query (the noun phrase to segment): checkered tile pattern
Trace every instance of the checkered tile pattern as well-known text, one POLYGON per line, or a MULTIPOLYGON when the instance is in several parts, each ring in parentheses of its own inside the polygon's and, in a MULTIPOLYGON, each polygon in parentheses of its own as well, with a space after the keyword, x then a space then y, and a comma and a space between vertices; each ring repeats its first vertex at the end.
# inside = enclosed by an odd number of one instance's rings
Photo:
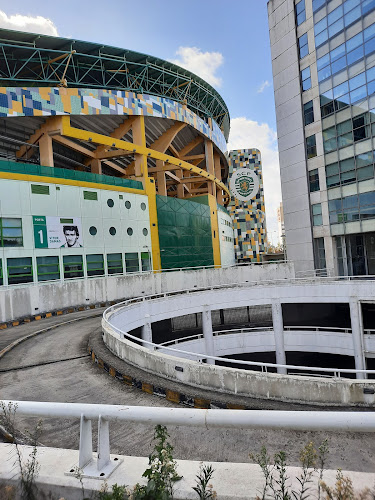
POLYGON ((259 178, 260 184, 259 191, 255 198, 247 202, 243 202, 232 197, 228 207, 227 207, 233 222, 235 242, 235 254, 237 262, 247 260, 257 262, 261 262, 261 255, 267 252, 266 220, 265 213, 264 194, 263 179, 261 161, 261 155, 258 149, 231 150, 228 155, 229 165, 229 180, 234 172, 239 168, 249 168, 255 171, 259 178))
POLYGON ((41 87, 37 88, 5 87, 0 87, 0 117, 31 116, 45 116, 69 114, 76 115, 140 115, 171 119, 187 123, 214 142, 224 153, 227 148, 225 138, 216 122, 212 121, 212 130, 205 121, 183 105, 170 99, 143 94, 136 94, 132 92, 101 89, 62 88, 41 87))

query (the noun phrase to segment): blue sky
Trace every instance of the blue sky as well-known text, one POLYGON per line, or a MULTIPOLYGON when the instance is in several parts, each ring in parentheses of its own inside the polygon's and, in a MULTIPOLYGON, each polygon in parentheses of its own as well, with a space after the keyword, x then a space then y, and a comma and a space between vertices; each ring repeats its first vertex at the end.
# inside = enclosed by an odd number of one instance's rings
POLYGON ((233 148, 257 147, 262 152, 265 183, 267 219, 270 232, 277 230, 276 209, 280 200, 275 117, 266 0, 209 0, 144 0, 138 3, 125 0, 114 0, 107 2, 96 0, 64 0, 64 2, 19 0, 13 3, 8 0, 0 0, 0 25, 9 28, 32 31, 55 33, 62 36, 103 43, 146 53, 179 63, 198 74, 214 85, 226 102, 231 115, 232 127, 229 146, 233 148))

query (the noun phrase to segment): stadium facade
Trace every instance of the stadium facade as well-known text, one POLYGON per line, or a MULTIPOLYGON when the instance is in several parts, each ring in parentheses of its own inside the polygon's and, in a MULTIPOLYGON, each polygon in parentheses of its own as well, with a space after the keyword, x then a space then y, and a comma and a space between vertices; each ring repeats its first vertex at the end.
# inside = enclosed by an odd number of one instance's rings
POLYGON ((4 30, 0 30, 2 56, 0 67, 0 284, 4 285, 138 272, 143 271, 202 266, 226 266, 235 263, 231 216, 226 208, 230 200, 230 193, 226 184, 229 168, 225 154, 230 122, 227 107, 218 93, 199 77, 169 62, 127 50, 74 40, 4 30))
POLYGON ((297 272, 313 269, 326 269, 337 275, 358 275, 375 274, 375 198, 373 142, 375 133, 375 6, 375 0, 268 0, 268 8, 281 174, 283 205, 288 259, 294 261, 297 272))

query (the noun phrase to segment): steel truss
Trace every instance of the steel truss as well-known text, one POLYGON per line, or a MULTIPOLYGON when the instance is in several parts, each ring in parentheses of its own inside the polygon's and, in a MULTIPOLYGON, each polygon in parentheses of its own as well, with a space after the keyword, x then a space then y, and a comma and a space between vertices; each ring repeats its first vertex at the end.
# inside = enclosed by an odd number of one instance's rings
POLYGON ((135 52, 91 43, 4 30, 0 30, 0 86, 65 86, 83 88, 104 88, 114 90, 123 90, 159 96, 183 103, 206 121, 209 117, 217 121, 227 140, 229 132, 229 113, 224 101, 214 88, 192 73, 178 66, 163 60, 135 52))

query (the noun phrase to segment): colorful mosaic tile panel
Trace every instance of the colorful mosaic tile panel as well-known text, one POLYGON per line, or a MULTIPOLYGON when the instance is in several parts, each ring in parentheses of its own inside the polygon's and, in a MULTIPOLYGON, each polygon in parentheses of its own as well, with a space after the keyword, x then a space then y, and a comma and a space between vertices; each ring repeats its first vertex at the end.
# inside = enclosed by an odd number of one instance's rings
POLYGON ((166 118, 183 122, 193 127, 211 140, 224 152, 227 148, 225 138, 218 125, 213 121, 212 130, 206 122, 181 104, 170 99, 143 94, 136 94, 132 92, 101 89, 53 88, 49 87, 30 88, 11 87, 0 87, 0 117, 31 116, 44 116, 68 114, 77 115, 96 115, 100 114, 111 115, 139 115, 166 118))
POLYGON ((260 184, 258 193, 254 199, 244 202, 237 200, 233 196, 227 208, 232 218, 234 230, 235 242, 235 254, 237 262, 249 260, 257 262, 261 262, 261 255, 267 252, 267 239, 265 209, 263 180, 260 151, 256 149, 246 149, 242 150, 233 150, 228 153, 229 169, 229 182, 232 175, 238 168, 249 168, 255 171, 259 178, 260 184))

